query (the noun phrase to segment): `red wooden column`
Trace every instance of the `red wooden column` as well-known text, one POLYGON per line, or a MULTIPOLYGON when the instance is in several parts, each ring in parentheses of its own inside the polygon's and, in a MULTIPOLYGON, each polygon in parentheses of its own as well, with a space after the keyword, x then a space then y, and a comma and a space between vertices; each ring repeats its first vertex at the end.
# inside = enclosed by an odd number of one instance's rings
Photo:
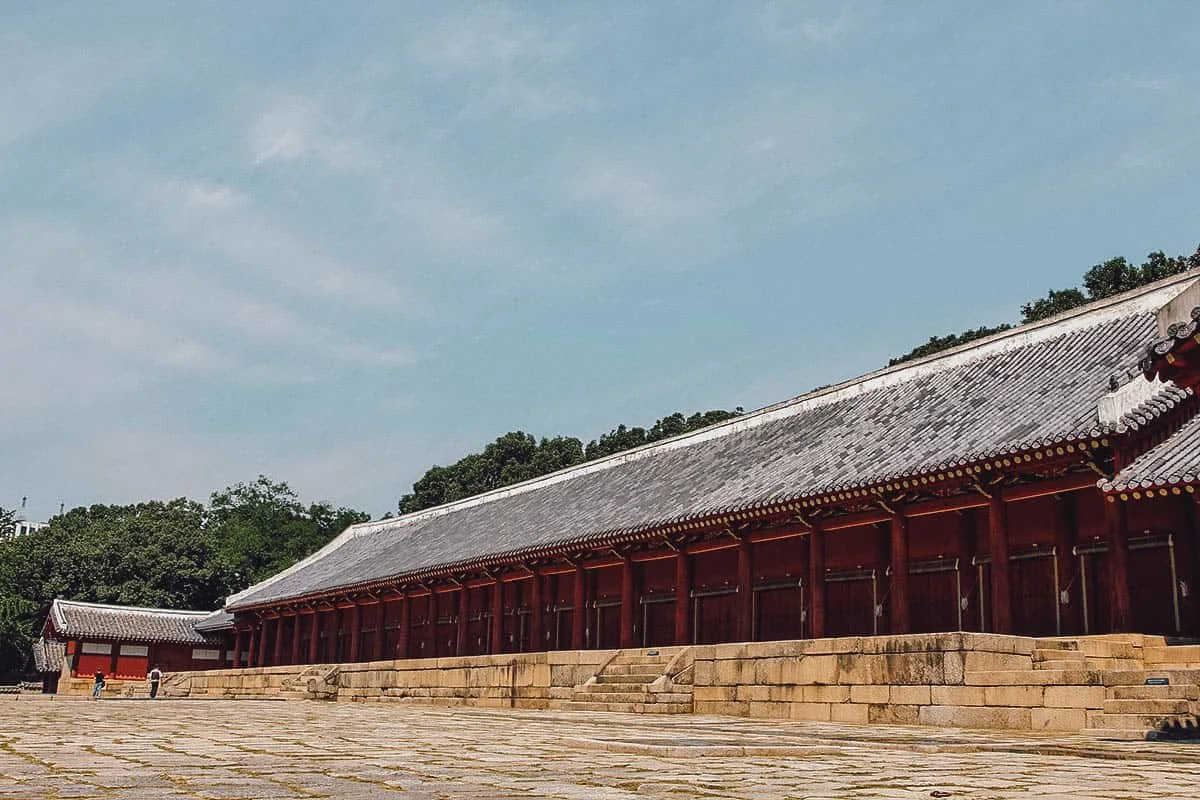
POLYGON ((308 652, 308 664, 316 664, 318 659, 319 652, 318 650, 321 626, 320 622, 321 616, 319 609, 314 608, 311 615, 311 624, 309 645, 308 652))
POLYGON ((635 584, 634 564, 631 558, 627 556, 622 560, 622 579, 620 621, 620 647, 625 648, 636 647, 635 626, 637 603, 635 584))
POLYGON ((408 658, 409 645, 411 630, 411 609, 412 599, 408 596, 403 596, 401 604, 401 614, 395 658, 402 659, 408 658))
POLYGON ((378 661, 384 658, 383 652, 384 648, 386 634, 387 612, 387 602, 382 598, 380 598, 377 622, 373 645, 373 660, 378 661))
POLYGON ((959 561, 958 572, 960 580, 960 594, 954 599, 959 608, 958 617, 963 630, 981 630, 981 612, 979 605, 982 601, 983 588, 978 585, 978 570, 972 567, 977 548, 977 541, 975 509, 965 509, 957 512, 956 541, 956 549, 959 561), (973 603, 964 609, 962 603, 964 598, 975 598, 967 601, 973 603))
POLYGON ((273 626, 274 633, 274 637, 272 659, 272 664, 276 666, 282 664, 283 648, 283 616, 275 618, 273 626))
POLYGON ((583 650, 585 646, 586 614, 586 573, 583 565, 576 565, 573 584, 573 599, 572 650, 583 650))
POLYGON ((1083 631, 1079 616, 1081 605, 1081 599, 1076 591, 1074 598, 1068 588, 1072 586, 1074 575, 1074 565, 1073 550, 1076 538, 1076 497, 1074 493, 1066 493, 1055 496, 1058 512, 1054 534, 1057 580, 1060 595, 1055 599, 1059 612, 1059 635, 1077 634, 1083 631), (1062 595, 1064 591, 1068 592, 1065 602, 1062 595))
POLYGON ((490 651, 493 654, 503 653, 503 582, 497 578, 493 588, 492 609, 492 639, 490 651))
POLYGON ((544 617, 543 584, 544 577, 534 570, 531 579, 531 628, 529 641, 531 652, 539 652, 546 649, 544 631, 544 617))
POLYGON ((253 667, 257 666, 256 659, 258 651, 257 645, 259 634, 258 623, 256 622, 250 630, 249 641, 247 653, 247 667, 253 667))
POLYGON ((1200 604, 1197 600, 1197 585, 1200 581, 1200 544, 1197 540, 1198 523, 1200 515, 1200 509, 1197 505, 1200 499, 1195 493, 1184 493, 1178 499, 1183 505, 1183 527, 1175 542, 1175 549, 1178 568, 1177 581, 1187 585, 1187 597, 1182 596, 1181 586, 1177 586, 1176 591, 1180 592, 1181 632, 1184 636, 1195 637, 1200 631, 1200 604))
POLYGON ((242 639, 243 631, 240 629, 235 629, 234 642, 234 652, 232 664, 233 668, 237 669, 241 667, 242 639))
POLYGON ((267 666, 266 660, 267 656, 267 627, 270 620, 263 619, 260 625, 256 666, 267 666))
POLYGON ((298 614, 291 616, 292 622, 292 632, 290 644, 290 649, 289 664, 295 665, 300 663, 300 645, 301 637, 302 617, 298 614))
POLYGON ((350 634, 350 650, 347 661, 354 662, 359 661, 362 619, 362 607, 356 603, 351 607, 350 622, 351 631, 350 634))
POLYGON ((815 526, 808 537, 809 543, 810 620, 811 638, 822 638, 825 634, 825 559, 824 532, 815 526))
POLYGON ((1131 602, 1129 585, 1127 520, 1125 503, 1118 498, 1110 495, 1105 505, 1106 533, 1108 548, 1107 557, 1110 599, 1110 608, 1112 616, 1112 632, 1128 632, 1131 628, 1131 602))
POLYGON ((744 539, 738 544, 738 590, 737 601, 738 605, 737 622, 737 628, 738 636, 741 641, 753 641, 753 555, 751 543, 744 539))
POLYGON ((676 556, 675 585, 674 639, 676 645, 687 645, 691 643, 691 567, 689 557, 685 552, 679 551, 676 556))
POLYGON ((890 540, 891 600, 890 618, 892 634, 905 634, 911 631, 909 587, 909 551, 907 518, 898 510, 891 519, 890 540))
POLYGON ((997 492, 990 497, 988 507, 990 572, 991 580, 992 624, 990 633, 1012 634, 1011 592, 1009 550, 1009 540, 1006 507, 1002 497, 997 492))
POLYGON ((456 647, 455 651, 456 655, 461 656, 466 654, 468 634, 469 602, 469 592, 465 584, 460 588, 459 601, 459 608, 456 633, 456 647))

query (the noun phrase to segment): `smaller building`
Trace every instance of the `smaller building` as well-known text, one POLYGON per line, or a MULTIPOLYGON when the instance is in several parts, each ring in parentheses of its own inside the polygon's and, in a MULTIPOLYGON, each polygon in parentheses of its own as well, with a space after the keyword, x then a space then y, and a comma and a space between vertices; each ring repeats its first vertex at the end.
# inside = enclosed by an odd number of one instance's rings
POLYGON ((43 694, 56 694, 63 668, 65 647, 61 641, 48 640, 43 637, 38 639, 34 644, 32 649, 34 667, 41 680, 43 694))
POLYGON ((43 631, 43 642, 60 644, 65 665, 62 670, 63 676, 87 682, 96 672, 103 672, 115 691, 120 687, 112 682, 143 681, 152 667, 157 666, 166 673, 227 667, 232 663, 232 618, 223 612, 193 611, 132 607, 71 601, 56 599, 52 604, 43 631))

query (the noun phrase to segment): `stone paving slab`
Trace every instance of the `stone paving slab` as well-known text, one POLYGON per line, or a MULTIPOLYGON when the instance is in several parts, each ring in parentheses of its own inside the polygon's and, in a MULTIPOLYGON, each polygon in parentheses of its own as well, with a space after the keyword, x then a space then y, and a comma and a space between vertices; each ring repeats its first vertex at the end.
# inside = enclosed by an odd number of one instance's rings
POLYGON ((1023 797, 1066 798, 1176 798, 1194 796, 1200 783, 1200 743, 1094 742, 1083 737, 888 726, 875 727, 685 715, 667 717, 603 713, 446 709, 400 704, 165 700, 92 702, 23 697, 0 700, 0 798, 212 799, 321 798, 416 800, 550 798, 565 800, 692 799, 945 798, 983 800, 1023 797))

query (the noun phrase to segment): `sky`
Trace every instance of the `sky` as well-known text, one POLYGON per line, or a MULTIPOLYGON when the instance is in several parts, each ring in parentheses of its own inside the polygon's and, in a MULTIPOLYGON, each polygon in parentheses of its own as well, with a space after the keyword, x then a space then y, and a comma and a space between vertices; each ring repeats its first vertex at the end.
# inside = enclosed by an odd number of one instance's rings
POLYGON ((28 498, 34 520, 73 506, 208 494, 261 473, 290 484, 303 497, 384 514, 431 464, 451 462, 509 430, 592 439, 620 423, 647 425, 670 412, 764 406, 874 369, 933 335, 1017 319, 1022 302, 1078 283, 1084 269, 1111 256, 1193 252, 1200 236, 1200 4, 1158 3, 752 3, 206 3, 6 4, 0 11, 0 507, 28 498))

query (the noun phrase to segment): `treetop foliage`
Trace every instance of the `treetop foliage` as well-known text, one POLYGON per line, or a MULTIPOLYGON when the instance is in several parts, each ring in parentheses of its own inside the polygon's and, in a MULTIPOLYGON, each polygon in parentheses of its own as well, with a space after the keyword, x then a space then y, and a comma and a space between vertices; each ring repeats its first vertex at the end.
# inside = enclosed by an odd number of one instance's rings
MULTIPOLYGON (((1124 257, 1116 257, 1093 266, 1084 273, 1081 288, 1074 287, 1049 291, 1047 295, 1021 305, 1022 323, 1035 322, 1082 305, 1140 287, 1161 279, 1200 267, 1200 245, 1192 255, 1168 257, 1162 250, 1149 253, 1141 265, 1130 264, 1124 257)), ((1013 326, 1007 323, 992 327, 984 326, 958 334, 930 338, 928 342, 888 362, 890 366, 945 350, 967 342, 1009 329, 1013 326)))
POLYGON ((0 677, 26 668, 32 640, 37 637, 51 601, 55 598, 139 606, 205 610, 218 608, 226 596, 276 573, 319 548, 351 524, 370 519, 366 513, 318 502, 304 507, 289 486, 262 476, 250 483, 240 483, 212 495, 207 505, 186 498, 123 505, 97 505, 75 508, 52 518, 45 527, 0 544, 0 677))
POLYGON ((408 514, 542 476, 550 473, 714 424, 739 415, 744 411, 739 407, 733 411, 715 410, 685 416, 678 412, 659 419, 650 428, 619 426, 584 446, 579 438, 560 436, 540 439, 522 431, 509 432, 487 445, 481 453, 470 454, 449 466, 433 466, 414 484, 412 492, 404 495, 398 503, 399 514, 408 514))

